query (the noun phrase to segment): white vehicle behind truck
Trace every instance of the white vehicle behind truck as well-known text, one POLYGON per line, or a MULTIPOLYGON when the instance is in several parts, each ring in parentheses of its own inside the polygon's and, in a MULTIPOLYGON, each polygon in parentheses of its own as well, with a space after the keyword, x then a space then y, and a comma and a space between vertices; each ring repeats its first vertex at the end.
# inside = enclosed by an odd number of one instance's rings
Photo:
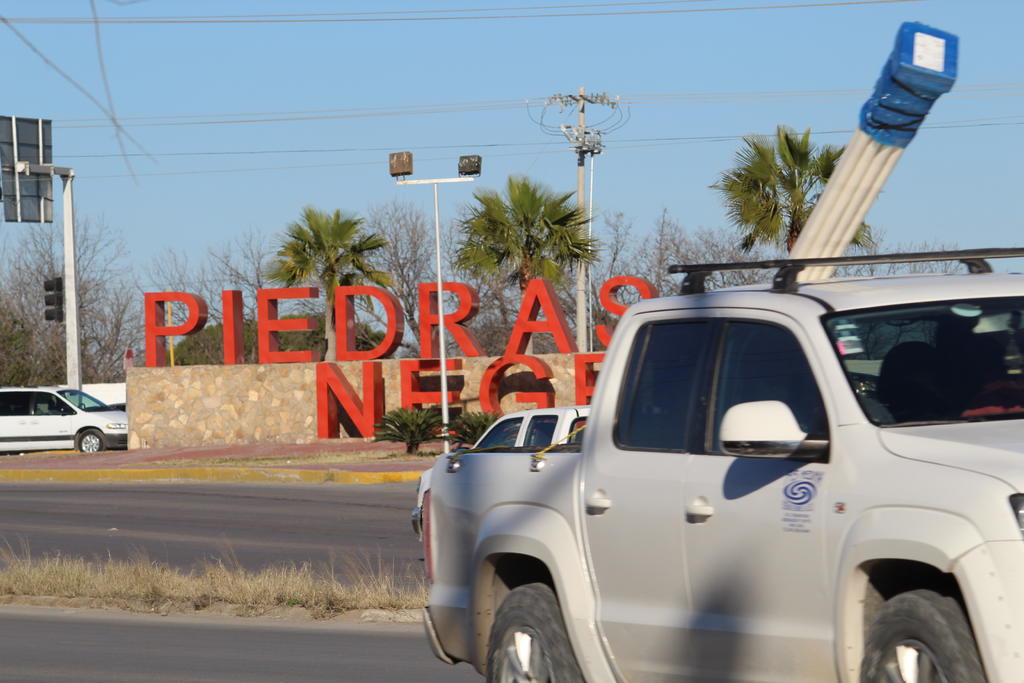
MULTIPOLYGON (((509 413, 496 420, 472 446, 472 450, 478 451, 497 450, 501 451, 526 449, 532 452, 554 445, 564 444, 578 451, 582 438, 582 428, 585 424, 589 413, 589 405, 532 409, 509 413)), ((425 497, 430 488, 432 470, 426 470, 418 479, 416 504, 411 513, 412 527, 415 535, 422 540, 422 512, 425 497)))
POLYGON ((0 451, 25 451, 73 448, 82 452, 93 453, 109 449, 127 449, 127 414, 122 410, 115 409, 85 392, 72 388, 52 386, 0 387, 0 451))
POLYGON ((437 461, 425 512, 425 553, 432 584, 424 619, 435 654, 447 663, 468 662, 491 681, 734 681, 1016 683, 1024 680, 1024 288, 1024 275, 991 273, 986 258, 1024 255, 1024 250, 974 250, 932 254, 688 266, 684 294, 636 303, 619 322, 599 375, 581 453, 548 453, 541 468, 530 453, 465 453, 437 461), (970 273, 796 282, 805 266, 921 261, 962 260, 970 273), (704 292, 708 272, 749 267, 778 269, 772 285, 704 292))

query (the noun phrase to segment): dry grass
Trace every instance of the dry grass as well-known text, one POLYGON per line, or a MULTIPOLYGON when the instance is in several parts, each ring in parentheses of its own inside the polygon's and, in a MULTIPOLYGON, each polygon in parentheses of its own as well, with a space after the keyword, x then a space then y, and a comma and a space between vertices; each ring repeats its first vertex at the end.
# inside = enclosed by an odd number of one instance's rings
POLYGON ((411 456, 403 452, 367 451, 338 453, 321 453, 308 455, 275 457, 257 457, 253 458, 235 457, 196 459, 180 460, 182 459, 148 461, 146 465, 164 464, 176 467, 233 466, 239 467, 299 466, 313 464, 345 464, 378 462, 394 460, 406 460, 419 457, 436 457, 437 452, 421 452, 411 456))
POLYGON ((221 562, 207 564, 200 569, 186 572, 153 562, 141 555, 127 561, 118 560, 92 561, 58 555, 35 558, 25 550, 17 551, 0 546, 0 596, 46 596, 93 599, 108 607, 152 611, 198 611, 217 605, 234 607, 237 614, 256 617, 279 607, 303 607, 314 618, 326 618, 352 610, 373 609, 395 610, 419 608, 426 604, 427 588, 422 576, 398 575, 394 567, 380 559, 364 558, 346 563, 345 582, 339 580, 333 568, 315 569, 308 564, 271 567, 253 571, 221 562))

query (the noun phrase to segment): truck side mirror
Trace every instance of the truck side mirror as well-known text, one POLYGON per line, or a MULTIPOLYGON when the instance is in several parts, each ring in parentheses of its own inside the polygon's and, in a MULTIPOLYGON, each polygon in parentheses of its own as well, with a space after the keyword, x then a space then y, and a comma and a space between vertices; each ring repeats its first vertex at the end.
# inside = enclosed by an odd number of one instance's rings
POLYGON ((723 417, 720 432, 723 451, 729 454, 744 457, 817 459, 827 453, 828 439, 809 439, 799 426, 789 406, 779 400, 747 402, 735 405, 728 409, 723 417))

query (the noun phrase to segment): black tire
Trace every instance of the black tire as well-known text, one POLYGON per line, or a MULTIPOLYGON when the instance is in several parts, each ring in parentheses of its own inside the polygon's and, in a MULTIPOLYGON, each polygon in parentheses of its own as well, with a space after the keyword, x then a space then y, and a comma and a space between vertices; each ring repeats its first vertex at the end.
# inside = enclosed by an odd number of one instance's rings
POLYGON ((76 438, 75 445, 77 451, 87 453, 95 453, 105 450, 105 442, 102 434, 99 430, 93 429, 86 429, 79 433, 76 438))
POLYGON ((868 631, 861 671, 861 683, 982 683, 987 681, 974 638, 965 614, 956 600, 928 590, 914 590, 895 596, 882 606, 868 631), (900 666, 901 657, 904 663, 903 671, 900 666))
POLYGON ((500 605, 491 631, 487 665, 487 681, 494 683, 510 683, 522 680, 535 680, 539 682, 566 683, 583 682, 583 677, 571 648, 561 612, 554 592, 546 584, 534 583, 518 587, 510 592, 500 605), (532 675, 532 679, 521 676, 519 668, 532 675), (529 642, 529 657, 525 658, 525 642, 529 642))

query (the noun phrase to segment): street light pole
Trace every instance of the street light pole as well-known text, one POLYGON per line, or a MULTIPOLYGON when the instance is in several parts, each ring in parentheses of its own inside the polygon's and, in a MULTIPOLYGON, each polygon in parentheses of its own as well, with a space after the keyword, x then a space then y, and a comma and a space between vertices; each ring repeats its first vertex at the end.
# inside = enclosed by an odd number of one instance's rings
POLYGON ((475 178, 469 177, 411 180, 399 180, 395 182, 399 185, 414 185, 433 184, 435 230, 435 242, 437 293, 437 308, 439 335, 440 382, 442 417, 443 453, 448 454, 450 450, 448 385, 446 367, 447 358, 445 325, 443 301, 443 279, 441 253, 440 226, 438 192, 438 185, 442 183, 465 182, 472 182, 475 178))

